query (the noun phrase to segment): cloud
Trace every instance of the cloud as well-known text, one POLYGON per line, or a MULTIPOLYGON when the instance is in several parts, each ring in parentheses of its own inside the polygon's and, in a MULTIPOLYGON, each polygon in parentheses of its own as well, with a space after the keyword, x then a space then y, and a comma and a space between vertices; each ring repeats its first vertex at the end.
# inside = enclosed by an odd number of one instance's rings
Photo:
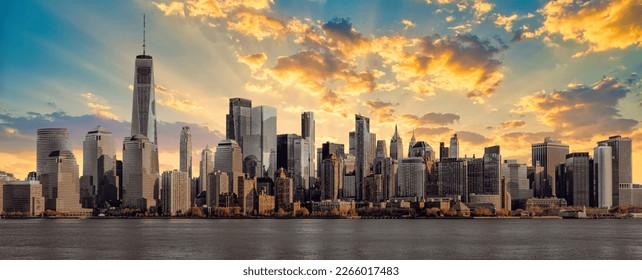
POLYGON ((166 87, 156 84, 154 88, 157 95, 156 102, 160 105, 179 111, 187 113, 190 112, 194 112, 194 111, 202 108, 200 105, 188 98, 182 98, 183 94, 175 90, 166 88, 166 87))
POLYGON ((338 54, 348 57, 361 54, 362 55, 368 52, 370 41, 363 37, 363 35, 355 30, 349 18, 336 18, 336 17, 321 25, 325 36, 325 40, 321 42, 328 48, 338 54))
POLYGON ((500 124, 500 128, 505 129, 509 129, 520 128, 526 126, 526 125, 525 121, 517 120, 510 120, 508 121, 503 122, 500 124))
POLYGON ((494 4, 480 0, 474 0, 474 2, 471 8, 475 11, 475 15, 478 19, 479 18, 488 13, 494 8, 494 4))
MULTIPOLYGON (((111 107, 103 97, 94 94, 90 92, 86 92, 80 95, 86 100, 86 104, 89 108, 91 112, 101 117, 109 119, 119 120, 119 117, 111 111, 111 107)), ((54 105, 55 107, 55 102, 54 105)))
POLYGON ((395 111, 393 107, 399 104, 395 104, 378 100, 367 100, 364 105, 369 108, 371 116, 375 116, 377 120, 377 123, 388 123, 396 121, 393 115, 395 111))
POLYGON ((509 16, 505 16, 500 14, 496 14, 495 17, 494 21, 495 25, 502 27, 508 32, 511 32, 513 29, 513 22, 518 19, 518 15, 517 14, 513 14, 509 16))
POLYGON ((404 25, 404 30, 408 30, 409 28, 413 28, 417 25, 410 20, 406 19, 402 19, 401 23, 404 25))
POLYGON ((163 11, 166 16, 173 15, 178 15, 184 17, 185 15, 185 7, 184 3, 180 2, 172 2, 168 4, 152 2, 159 10, 163 11))
POLYGON ((261 13, 248 10, 236 12, 234 19, 228 21, 228 29, 236 31, 246 35, 254 36, 258 41, 262 41, 265 38, 278 38, 284 35, 286 30, 286 26, 284 22, 275 18, 267 16, 261 13))
POLYGON ((642 22, 639 17, 642 13, 642 6, 638 0, 606 1, 602 0, 586 1, 579 1, 561 0, 559 1, 550 1, 539 11, 545 18, 542 27, 538 30, 540 33, 557 34, 561 35, 564 40, 571 40, 588 44, 589 48, 579 54, 605 51, 611 49, 623 49, 633 46, 640 46, 642 39, 642 22))
MULTIPOLYGON (((222 18, 227 17, 229 13, 239 9, 265 10, 269 10, 272 3, 273 5, 273 0, 248 0, 240 1, 218 0, 187 0, 185 7, 187 8, 189 16, 203 16, 217 18, 222 18)), ((168 5, 170 6, 176 3, 182 3, 178 1, 174 1, 168 5)), ((163 10, 157 3, 156 5, 159 9, 163 10)))
POLYGON ((255 53, 257 54, 243 55, 237 55, 238 61, 245 64, 249 67, 252 72, 255 72, 261 68, 267 59, 267 55, 264 53, 255 53))
POLYGON ((501 72, 501 62, 493 57, 502 50, 485 41, 473 35, 444 36, 434 35, 417 40, 418 48, 412 53, 405 52, 395 53, 386 58, 393 62, 391 69, 396 75, 397 80, 410 83, 407 88, 419 94, 430 95, 435 94, 435 89, 458 91, 463 90, 468 97, 482 103, 486 97, 492 96, 501 82, 504 76, 501 72))
POLYGON ((632 128, 638 124, 637 120, 621 118, 617 102, 629 93, 629 89, 617 79, 612 77, 605 77, 591 86, 579 84, 573 84, 565 90, 555 91, 550 93, 542 92, 522 97, 514 113, 534 113, 542 123, 550 127, 561 136, 574 139, 590 139, 598 135, 607 135, 630 132, 632 128))
POLYGON ((429 112, 420 117, 416 115, 408 114, 404 114, 399 116, 402 121, 409 125, 413 127, 427 126, 434 125, 443 125, 452 124, 460 120, 460 116, 455 114, 449 113, 441 113, 429 112))

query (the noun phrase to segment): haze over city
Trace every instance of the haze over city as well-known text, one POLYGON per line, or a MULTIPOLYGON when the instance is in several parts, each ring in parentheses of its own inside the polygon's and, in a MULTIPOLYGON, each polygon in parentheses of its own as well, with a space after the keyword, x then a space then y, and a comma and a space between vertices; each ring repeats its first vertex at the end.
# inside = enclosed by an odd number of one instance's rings
POLYGON ((484 146, 502 145, 502 157, 530 164, 531 145, 549 136, 570 145, 570 152, 592 152, 596 142, 617 134, 633 139, 633 182, 642 181, 641 87, 638 74, 642 71, 642 25, 638 18, 642 11, 639 1, 593 1, 583 5, 569 1, 529 1, 503 6, 486 1, 246 1, 241 2, 209 1, 139 1, 123 3, 31 2, 11 2, 3 12, 0 72, 0 158, 0 169, 22 178, 35 169, 37 127, 66 127, 70 130, 74 153, 82 169, 82 141, 87 132, 99 125, 113 131, 118 159, 122 158, 121 139, 130 136, 134 59, 142 50, 142 14, 147 14, 146 52, 154 57, 160 170, 176 169, 179 163, 179 136, 182 126, 191 126, 195 164, 205 146, 215 147, 225 136, 225 118, 230 97, 250 98, 254 104, 277 107, 277 134, 300 133, 300 113, 313 110, 316 122, 316 147, 327 141, 348 145, 348 133, 353 130, 355 112, 371 117, 370 131, 388 142, 397 123, 402 138, 408 142, 414 130, 416 139, 426 141, 435 148, 457 132, 461 156, 482 155, 484 146))

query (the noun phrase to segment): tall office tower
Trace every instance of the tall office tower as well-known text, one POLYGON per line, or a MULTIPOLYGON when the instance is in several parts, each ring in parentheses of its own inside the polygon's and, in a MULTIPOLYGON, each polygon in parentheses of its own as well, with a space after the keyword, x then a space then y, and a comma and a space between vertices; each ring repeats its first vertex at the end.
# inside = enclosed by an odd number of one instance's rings
POLYGON ((164 214, 172 216, 186 214, 192 205, 190 195, 191 178, 188 177, 188 173, 183 171, 174 170, 172 171, 165 171, 162 173, 161 194, 161 207, 164 214))
POLYGON ((534 195, 537 197, 551 197, 556 194, 555 185, 556 187, 555 166, 564 163, 566 155, 569 153, 569 146, 557 140, 552 140, 550 137, 546 137, 542 143, 536 143, 532 144, 532 165, 535 166, 538 161, 544 169, 544 179, 539 189, 535 189, 534 195))
POLYGON ((122 193, 123 195, 123 161, 121 160, 116 160, 116 173, 118 184, 118 198, 121 202, 123 198, 122 193))
POLYGON ((530 187, 530 183, 527 175, 528 165, 518 163, 517 160, 504 160, 501 169, 501 177, 505 179, 506 188, 508 189, 512 199, 511 203, 515 209, 525 209, 526 200, 533 197, 533 191, 530 187))
POLYGON ((214 170, 213 172, 209 174, 209 178, 208 180, 209 184, 208 189, 206 193, 206 203, 210 210, 213 210, 219 207, 219 202, 220 194, 225 193, 229 193, 230 185, 229 187, 230 179, 227 172, 223 172, 218 170, 214 170))
POLYGON ((339 195, 343 188, 343 163, 341 159, 336 157, 333 153, 327 158, 323 159, 323 168, 321 180, 321 200, 336 200, 340 198, 339 195))
POLYGON ((96 129, 88 132, 83 143, 83 175, 80 179, 81 197, 82 203, 84 208, 94 208, 94 206, 104 207, 105 201, 110 205, 114 205, 118 200, 118 180, 116 172, 116 153, 112 133, 99 125, 96 129))
POLYGON ((376 140, 375 158, 379 157, 383 158, 388 157, 387 151, 386 142, 385 140, 378 140, 377 142, 376 140))
POLYGON ((40 176, 43 186, 43 195, 45 198, 45 208, 62 212, 73 212, 82 209, 80 202, 79 167, 72 152, 63 150, 64 151, 52 151, 45 163, 44 174, 40 176))
POLYGON ((196 198, 201 192, 206 191, 209 185, 209 174, 213 172, 215 167, 215 163, 214 158, 215 156, 213 151, 209 148, 208 144, 205 149, 203 149, 201 153, 201 157, 199 165, 199 181, 198 188, 192 189, 190 185, 190 197, 191 205, 194 204, 196 198))
POLYGON ((444 142, 440 142, 439 153, 439 159, 449 158, 449 148, 445 146, 445 144, 444 142))
POLYGON ((268 177, 273 178, 276 167, 276 139, 277 113, 275 108, 267 106, 259 106, 251 109, 252 114, 251 121, 251 130, 250 135, 246 135, 243 142, 242 151, 244 159, 251 155, 258 159, 258 169, 261 171, 255 176, 263 177, 264 173, 268 172, 268 177))
POLYGON ((603 208, 609 208, 613 206, 613 182, 612 175, 613 177, 612 160, 612 148, 605 143, 603 143, 594 149, 594 156, 595 180, 597 191, 598 203, 598 207, 603 208))
POLYGON ((394 160, 398 160, 402 158, 403 158, 403 141, 399 134, 398 135, 397 125, 395 125, 395 131, 390 141, 390 157, 394 160))
POLYGON ((229 98, 229 112, 226 116, 226 139, 235 140, 239 147, 243 147, 243 137, 251 134, 252 100, 241 98, 229 98))
POLYGON ((613 173, 612 177, 613 183, 612 182, 613 190, 613 205, 615 206, 619 205, 619 185, 632 183, 632 139, 626 137, 624 138, 618 135, 612 136, 607 140, 598 142, 598 145, 606 144, 612 148, 612 165, 613 173))
POLYGON ((293 180, 287 176, 287 171, 283 168, 279 168, 276 175, 274 180, 275 188, 275 209, 282 209, 285 211, 290 211, 293 209, 291 207, 294 200, 293 180))
POLYGON ((133 207, 146 210, 157 207, 159 180, 157 170, 154 165, 152 159, 156 150, 155 146, 144 134, 137 134, 131 137, 125 138, 123 145, 123 205, 127 207, 133 207))
POLYGON ((373 163, 372 172, 377 175, 381 175, 382 187, 381 193, 383 201, 392 197, 396 197, 397 183, 398 161, 394 160, 390 157, 376 157, 373 163))
POLYGON ((418 157, 407 157, 409 158, 404 158, 399 161, 397 191, 396 197, 414 197, 420 199, 425 196, 426 166, 424 160, 418 157))
POLYGON ((356 195, 357 200, 363 200, 364 183, 363 181, 365 176, 368 175, 369 165, 372 161, 368 159, 372 157, 369 155, 371 143, 370 142, 371 139, 370 134, 370 121, 367 117, 357 114, 355 117, 355 139, 356 161, 355 165, 356 195))
POLYGON ((356 193, 356 185, 355 187, 356 182, 354 172, 349 172, 351 173, 346 173, 343 180, 344 182, 344 186, 342 194, 342 199, 350 200, 351 199, 355 199, 356 193))
POLYGON ((564 176, 557 181, 560 181, 557 197, 560 198, 566 198, 568 205, 585 206, 596 206, 598 205, 593 203, 595 199, 594 178, 594 164, 593 159, 589 158, 589 153, 571 153, 566 156, 565 164, 558 165, 560 170, 559 174, 564 176))
MULTIPOLYGON (((373 161, 376 156, 377 143, 376 134, 374 133, 370 133, 370 138, 369 145, 370 143, 370 148, 367 153, 368 156, 366 160, 367 160, 369 166, 371 165, 373 161)), ((367 168, 370 169, 370 168, 371 167, 367 168)))
POLYGON ((157 178, 159 174, 158 146, 157 131, 156 113, 155 104, 155 96, 153 66, 153 61, 152 56, 146 55, 145 50, 145 29, 143 29, 143 55, 136 55, 133 91, 132 113, 131 124, 131 131, 130 135, 134 136, 140 134, 144 135, 153 146, 150 157, 144 160, 151 160, 149 166, 157 178))
POLYGON ((256 194, 256 187, 257 183, 256 178, 238 177, 238 204, 241 209, 241 212, 247 215, 252 213, 254 209, 254 198, 256 194))
POLYGON ((416 139, 414 133, 414 129, 413 132, 411 139, 409 143, 408 153, 408 157, 412 157, 412 149, 415 145, 416 143, 416 139))
MULTIPOLYGON (((309 151, 308 155, 309 163, 308 165, 310 177, 317 177, 316 171, 314 169, 315 153, 316 149, 315 140, 315 127, 314 112, 305 112, 301 114, 301 134, 302 138, 308 140, 309 147, 309 151)), ((310 180, 311 185, 315 180, 310 180)))
POLYGON ((295 134, 282 134, 277 136, 277 166, 286 170, 288 177, 293 178, 294 188, 295 192, 299 192, 300 196, 294 199, 303 199, 301 191, 309 189, 309 169, 307 165, 309 162, 308 157, 308 141, 300 136, 295 134))
POLYGON ((302 138, 298 135, 294 134, 281 134, 277 136, 277 168, 284 168, 288 176, 288 177, 292 178, 294 174, 295 158, 295 154, 294 145, 294 141, 302 138))
POLYGON ((65 128, 41 128, 37 130, 37 167, 36 172, 38 176, 44 174, 45 168, 45 164, 48 159, 52 151, 72 151, 72 147, 69 136, 69 131, 65 128))
POLYGON ((183 172, 187 172, 188 176, 191 181, 192 175, 192 141, 191 130, 189 126, 184 126, 181 131, 180 140, 180 163, 179 170, 183 172))
POLYGON ((450 142, 449 155, 450 158, 455 158, 455 159, 459 158, 459 142, 457 136, 457 134, 454 134, 452 138, 451 136, 450 142))
POLYGON ((542 164, 538 161, 535 166, 527 166, 527 176, 529 180, 529 185, 530 187, 533 191, 533 196, 535 197, 536 190, 542 190, 545 179, 544 167, 540 165, 542 164))
POLYGON ((351 131, 350 133, 349 131, 349 154, 352 155, 356 156, 356 133, 355 131, 351 131))
POLYGON ((500 146, 496 145, 497 146, 485 147, 484 151, 483 162, 483 194, 495 195, 501 194, 500 190, 501 182, 501 162, 500 146))
POLYGON ((468 192, 467 175, 468 161, 464 159, 451 158, 447 158, 436 163, 436 168, 438 175, 438 181, 437 183, 440 196, 461 196, 462 200, 465 204, 468 200, 468 192))
POLYGON ((233 140, 225 139, 218 143, 217 149, 216 149, 214 169, 230 173, 242 173, 243 169, 242 165, 243 161, 241 149, 238 143, 233 140))
POLYGON ((322 176, 321 171, 322 173, 322 162, 324 158, 323 155, 323 148, 317 148, 316 151, 316 166, 317 177, 321 177, 322 176))
POLYGON ((468 193, 474 193, 478 195, 482 195, 485 194, 484 189, 484 159, 480 158, 476 158, 466 158, 467 162, 467 177, 468 193))

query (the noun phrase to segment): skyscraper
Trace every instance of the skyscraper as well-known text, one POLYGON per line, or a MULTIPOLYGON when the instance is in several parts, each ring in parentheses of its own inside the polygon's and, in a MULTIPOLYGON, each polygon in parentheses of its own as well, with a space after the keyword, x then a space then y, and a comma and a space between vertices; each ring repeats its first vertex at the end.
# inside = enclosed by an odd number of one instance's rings
POLYGON ((439 194, 441 196, 460 196, 463 202, 468 202, 468 192, 467 175, 468 161, 464 159, 451 158, 447 158, 436 163, 436 167, 438 175, 438 182, 437 182, 439 194))
POLYGON ((403 141, 399 134, 398 135, 397 125, 395 125, 395 131, 390 141, 390 157, 394 160, 398 160, 402 158, 403 158, 403 141))
POLYGON ((225 139, 218 143, 217 149, 216 151, 214 168, 221 171, 231 173, 242 173, 242 164, 243 160, 242 158, 241 149, 238 143, 233 140, 225 139))
POLYGON ((494 195, 500 194, 501 184, 501 162, 500 146, 495 145, 497 146, 485 147, 484 151, 483 162, 483 194, 494 195))
POLYGON ((172 216, 186 214, 190 208, 191 204, 190 193, 190 188, 191 180, 188 176, 188 173, 183 171, 174 170, 172 171, 164 171, 162 175, 161 194, 161 205, 163 213, 172 216))
POLYGON ((355 117, 355 138, 356 160, 355 166, 356 196, 356 200, 363 200, 364 184, 364 177, 368 175, 369 165, 371 162, 369 153, 370 153, 371 140, 370 133, 370 121, 367 117, 357 114, 355 117))
POLYGON ((69 132, 67 128, 41 128, 37 130, 37 167, 36 171, 38 176, 44 174, 45 168, 45 164, 48 159, 52 151, 71 151, 72 149, 71 142, 69 138, 69 132))
POLYGON ((612 176, 613 184, 612 182, 613 190, 613 205, 615 206, 620 205, 619 200, 619 184, 628 184, 632 183, 632 138, 624 137, 617 135, 616 136, 612 136, 607 140, 598 142, 598 145, 605 144, 611 147, 612 153, 612 169, 613 173, 612 176))
MULTIPOLYGON (((308 140, 308 159, 309 161, 308 166, 309 170, 308 173, 310 177, 317 177, 317 175, 314 166, 316 146, 315 143, 315 127, 314 112, 303 112, 301 115, 301 134, 302 138, 308 140)), ((309 181, 313 184, 313 179, 309 181)))
POLYGON ((126 138, 123 144, 123 205, 127 207, 135 207, 139 209, 148 210, 157 206, 159 193, 159 177, 156 168, 151 160, 155 153, 156 149, 154 144, 143 134, 137 134, 133 136, 126 138))
POLYGON ((588 153, 571 153, 566 156, 565 164, 559 165, 562 176, 562 178, 558 178, 560 182, 557 197, 566 199, 568 204, 568 205, 587 206, 596 206, 598 205, 593 203, 595 194, 594 185, 594 161, 590 158, 588 153))
POLYGON ((459 142, 457 136, 457 134, 454 134, 452 138, 451 136, 450 142, 449 155, 450 158, 455 158, 455 159, 459 158, 459 142))
POLYGON ((192 141, 191 130, 189 126, 184 126, 181 131, 180 140, 180 163, 179 170, 183 172, 187 172, 188 176, 191 181, 192 175, 192 141))
POLYGON ((612 175, 613 177, 612 162, 612 148, 605 143, 603 143, 594 149, 594 155, 595 179, 598 197, 598 207, 605 208, 610 208, 613 204, 613 182, 612 175))
POLYGON ((345 158, 346 156, 344 148, 344 144, 339 144, 328 142, 322 144, 322 156, 321 160, 326 158, 330 156, 332 154, 336 156, 338 158, 345 158))
POLYGON ((118 199, 118 180, 116 172, 116 153, 112 133, 99 125, 96 129, 88 132, 83 143, 83 175, 80 180, 81 188, 81 199, 85 208, 94 208, 94 202, 100 206, 106 202, 113 206, 118 199))
POLYGON ((251 155, 255 156, 259 162, 259 168, 261 172, 256 176, 263 177, 264 173, 267 172, 269 177, 273 178, 276 170, 276 147, 277 113, 275 108, 267 106, 259 106, 252 108, 251 129, 251 134, 246 136, 248 141, 244 141, 244 145, 242 148, 244 159, 251 155))
POLYGON ((292 179, 287 176, 287 171, 283 168, 279 168, 275 177, 274 183, 275 183, 275 204, 277 210, 282 209, 286 211, 290 211, 293 200, 294 191, 293 190, 293 183, 292 179))
POLYGON ((511 196, 513 208, 517 209, 518 208, 525 209, 526 200, 533 197, 533 191, 530 187, 530 183, 527 176, 527 165, 518 163, 517 160, 504 160, 501 169, 501 177, 503 177, 507 188, 511 196))
POLYGON ((226 139, 235 140, 239 147, 243 147, 243 137, 251 134, 251 122, 252 114, 251 110, 252 106, 252 100, 241 98, 229 98, 229 112, 226 116, 226 139))
POLYGON ((321 180, 321 200, 335 200, 340 198, 340 192, 343 188, 343 164, 340 158, 337 158, 333 153, 327 158, 323 159, 323 168, 321 180))
POLYGON ((555 168, 556 166, 565 162, 566 156, 569 152, 569 146, 557 140, 554 140, 547 136, 542 143, 536 143, 532 144, 532 165, 536 166, 538 162, 544 169, 543 174, 544 178, 540 185, 540 188, 536 188, 534 195, 537 197, 553 197, 556 193, 555 185, 556 187, 555 168))
POLYGON ((472 158, 466 158, 467 164, 467 177, 468 193, 474 193, 478 195, 482 195, 486 194, 484 191, 484 158, 472 158))
POLYGON ((416 139, 414 133, 414 129, 413 132, 411 139, 409 143, 408 153, 408 157, 412 157, 412 149, 415 145, 416 143, 416 139))
POLYGON ((64 151, 52 151, 49 156, 45 164, 45 170, 41 178, 45 200, 45 208, 62 212, 73 212, 81 210, 80 198, 79 173, 79 168, 75 158, 72 152, 63 150, 64 151))
POLYGON ((349 154, 351 155, 356 156, 356 136, 355 131, 351 131, 350 133, 349 131, 349 154))
POLYGON ((441 159, 448 158, 449 156, 449 148, 445 146, 445 144, 444 142, 440 142, 439 153, 439 158, 441 159))
POLYGON ((214 154, 212 150, 207 145, 206 148, 202 150, 201 155, 201 159, 199 165, 199 187, 195 190, 191 190, 190 199, 192 203, 195 201, 196 196, 198 196, 201 192, 206 191, 209 185, 209 174, 213 172, 215 167, 214 154))
POLYGON ((424 160, 419 157, 407 157, 409 158, 404 158, 399 161, 397 191, 396 197, 415 197, 420 199, 425 196, 426 168, 424 160))

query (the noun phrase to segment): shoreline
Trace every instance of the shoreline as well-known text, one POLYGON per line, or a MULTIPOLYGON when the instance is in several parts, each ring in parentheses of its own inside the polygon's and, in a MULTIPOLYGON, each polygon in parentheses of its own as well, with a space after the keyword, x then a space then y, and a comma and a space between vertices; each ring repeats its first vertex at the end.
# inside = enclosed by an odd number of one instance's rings
POLYGON ((86 217, 82 216, 52 216, 50 217, 0 217, 1 220, 16 220, 39 219, 47 220, 50 219, 55 220, 60 219, 83 220, 87 219, 92 220, 134 219, 160 219, 167 220, 171 219, 182 220, 215 220, 219 219, 232 220, 248 220, 267 219, 290 220, 297 220, 324 219, 333 220, 338 219, 379 220, 396 219, 417 220, 473 220, 477 219, 482 220, 528 219, 541 220, 559 219, 560 220, 575 220, 579 219, 586 220, 592 220, 615 219, 619 220, 634 219, 639 219, 635 217, 621 216, 581 217, 577 218, 554 216, 538 216, 530 217, 508 216, 480 216, 458 217, 395 217, 389 216, 379 217, 367 216, 345 217, 254 217, 256 216, 248 217, 125 217, 109 216, 105 217, 91 216, 86 217))

